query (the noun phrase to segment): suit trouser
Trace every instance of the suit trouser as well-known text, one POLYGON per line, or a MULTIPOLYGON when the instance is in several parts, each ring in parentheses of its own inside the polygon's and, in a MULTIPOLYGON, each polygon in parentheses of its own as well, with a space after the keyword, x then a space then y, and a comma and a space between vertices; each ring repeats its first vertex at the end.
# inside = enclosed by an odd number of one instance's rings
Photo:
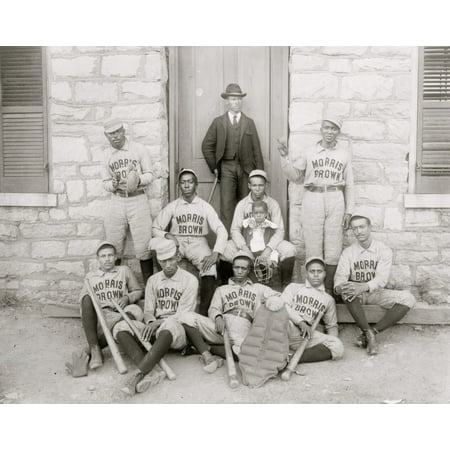
POLYGON ((302 223, 306 255, 306 259, 316 256, 324 258, 326 264, 333 265, 337 265, 342 250, 343 242, 343 221, 345 210, 344 196, 342 191, 317 192, 312 192, 305 189, 302 204, 302 223))
POLYGON ((151 254, 148 247, 151 236, 152 220, 147 196, 144 194, 131 197, 121 197, 111 193, 111 198, 108 210, 104 222, 106 234, 106 240, 111 242, 116 247, 117 255, 120 259, 123 255, 127 229, 129 225, 137 259, 146 260, 150 258, 151 254))
POLYGON ((220 200, 221 204, 220 209, 220 216, 221 220, 228 232, 230 230, 234 212, 237 202, 249 194, 248 183, 248 175, 241 167, 238 159, 236 158, 233 160, 221 160, 221 167, 220 192, 220 200))

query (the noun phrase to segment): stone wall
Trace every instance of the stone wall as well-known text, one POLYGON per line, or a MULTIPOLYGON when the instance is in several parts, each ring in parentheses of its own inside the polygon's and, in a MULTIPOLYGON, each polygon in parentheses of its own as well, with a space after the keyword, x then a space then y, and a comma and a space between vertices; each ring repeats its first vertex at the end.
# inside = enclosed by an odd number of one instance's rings
MULTIPOLYGON (((21 300, 44 301, 52 300, 65 301, 75 300, 85 274, 96 263, 92 256, 99 241, 104 238, 103 218, 109 195, 103 190, 101 182, 101 167, 102 155, 107 143, 101 124, 109 118, 116 117, 124 119, 129 137, 145 144, 155 168, 161 168, 162 177, 152 182, 147 191, 152 212, 155 216, 167 200, 168 152, 168 128, 166 100, 167 70, 165 47, 51 47, 47 49, 48 71, 50 192, 58 194, 57 208, 34 208, 0 207, 0 287, 6 295, 14 296, 21 300)), ((127 262, 139 273, 138 262, 131 259, 127 262)), ((132 249, 128 245, 127 254, 133 255, 132 249)))
MULTIPOLYGON (((372 218, 377 236, 391 246, 394 252, 394 262, 390 285, 397 288, 413 286, 413 291, 418 294, 418 287, 430 276, 438 275, 445 283, 450 283, 450 271, 448 265, 450 261, 450 210, 416 209, 405 210, 403 206, 403 195, 408 191, 408 154, 413 147, 414 96, 412 90, 413 70, 413 49, 409 47, 292 47, 290 57, 290 107, 289 111, 290 147, 294 162, 303 148, 320 139, 318 132, 322 115, 327 113, 339 116, 344 120, 340 140, 352 151, 356 188, 356 204, 372 218)), ((290 204, 290 238, 297 244, 300 260, 304 255, 301 224, 301 208, 302 188, 291 183, 289 192, 290 204)), ((352 239, 349 231, 346 237, 347 242, 352 239)))

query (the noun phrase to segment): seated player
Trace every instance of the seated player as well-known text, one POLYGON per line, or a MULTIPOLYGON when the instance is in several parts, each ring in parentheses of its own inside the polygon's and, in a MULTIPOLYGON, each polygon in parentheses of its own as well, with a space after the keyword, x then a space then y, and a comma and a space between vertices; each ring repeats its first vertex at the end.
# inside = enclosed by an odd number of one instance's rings
MULTIPOLYGON (((143 297, 143 292, 131 269, 127 266, 115 266, 117 256, 115 246, 109 242, 103 241, 98 247, 96 252, 99 269, 89 272, 85 278, 85 283, 88 283, 97 297, 97 301, 103 312, 108 328, 113 331, 113 336, 119 328, 125 329, 129 326, 122 320, 120 313, 116 311, 110 299, 114 298, 132 320, 141 321, 143 317, 143 313, 140 307, 134 303, 143 297)), ((87 375, 88 365, 91 370, 98 368, 103 364, 101 348, 108 346, 99 326, 97 315, 85 284, 80 295, 81 303, 81 316, 83 328, 89 348, 83 350, 79 353, 74 352, 72 363, 66 363, 67 370, 75 377, 87 375)))
POLYGON ((334 291, 341 296, 354 320, 362 331, 357 341, 358 346, 365 348, 370 355, 378 354, 379 346, 376 338, 377 334, 394 325, 413 307, 416 301, 413 295, 407 290, 402 290, 383 289, 387 284, 392 263, 392 250, 381 242, 373 239, 371 235, 371 221, 367 216, 357 213, 351 217, 350 226, 357 241, 343 251, 339 261, 334 281, 334 291), (363 308, 363 304, 372 304, 381 306, 387 310, 386 314, 372 327, 370 327, 363 308))
POLYGON ((117 339, 123 349, 136 365, 137 369, 127 381, 122 391, 131 396, 144 391, 153 383, 151 376, 146 377, 170 349, 180 350, 187 345, 186 335, 183 327, 177 320, 181 314, 185 312, 194 311, 198 293, 198 281, 195 276, 179 267, 177 249, 174 242, 167 239, 155 238, 150 241, 151 248, 155 250, 157 259, 163 270, 151 276, 148 280, 145 292, 144 323, 138 323, 137 327, 141 333, 143 340, 153 342, 152 347, 148 352, 142 347, 138 339, 127 330, 117 333, 117 339))
POLYGON ((288 332, 290 349, 295 351, 300 345, 303 339, 308 339, 307 346, 299 362, 316 362, 332 359, 334 360, 343 357, 344 347, 338 336, 338 330, 336 308, 334 299, 325 290, 324 282, 326 274, 324 260, 319 257, 311 257, 306 262, 306 279, 304 284, 292 283, 287 286, 279 299, 271 298, 267 303, 267 307, 271 308, 278 302, 284 302, 290 319, 288 332), (310 328, 318 314, 323 314, 323 321, 325 325, 326 334, 310 328))
POLYGON ((181 256, 185 257, 199 270, 201 279, 200 288, 200 301, 199 312, 206 316, 216 284, 217 270, 216 265, 220 254, 222 254, 226 245, 228 234, 226 230, 212 206, 197 195, 198 178, 192 169, 181 169, 178 178, 179 186, 182 194, 180 198, 168 204, 159 214, 153 224, 153 236, 162 237, 173 240, 176 245, 181 256), (216 241, 212 252, 208 245, 207 238, 210 229, 216 234, 216 241), (169 226, 169 232, 165 231, 169 226))
POLYGON ((233 351, 238 356, 240 352, 240 347, 251 327, 256 310, 268 298, 279 293, 266 286, 251 281, 249 275, 252 265, 252 260, 246 252, 239 252, 234 256, 232 265, 234 277, 230 278, 228 284, 218 287, 215 292, 208 313, 208 318, 195 313, 188 313, 181 315, 180 320, 184 327, 188 338, 202 356, 205 365, 204 370, 211 373, 221 366, 223 361, 214 357, 215 354, 225 359, 225 351, 223 343, 223 334, 226 327, 228 332, 233 351))

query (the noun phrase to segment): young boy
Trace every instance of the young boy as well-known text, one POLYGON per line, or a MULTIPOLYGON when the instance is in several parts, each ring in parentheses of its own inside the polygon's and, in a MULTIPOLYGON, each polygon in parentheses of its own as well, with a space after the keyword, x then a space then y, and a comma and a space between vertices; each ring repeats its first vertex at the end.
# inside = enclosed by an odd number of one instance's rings
POLYGON ((143 318, 143 312, 137 304, 133 304, 143 297, 143 291, 129 266, 116 266, 115 263, 117 258, 116 249, 112 243, 105 241, 100 243, 96 252, 99 268, 88 273, 85 278, 85 283, 80 295, 81 303, 81 314, 82 324, 88 345, 87 349, 82 350, 79 354, 74 353, 72 364, 66 363, 67 370, 75 377, 87 375, 89 360, 89 369, 93 370, 101 366, 103 362, 101 348, 107 345, 98 322, 98 318, 85 284, 90 285, 97 298, 97 302, 102 309, 108 327, 115 335, 118 329, 127 329, 128 325, 122 319, 120 313, 116 311, 110 300, 112 297, 121 306, 130 318, 140 322, 143 318))
POLYGON ((343 345, 338 336, 336 308, 334 300, 325 290, 324 281, 326 273, 324 259, 317 257, 311 257, 306 262, 306 279, 304 284, 292 283, 287 286, 280 298, 272 298, 267 301, 267 307, 271 308, 280 301, 285 303, 289 316, 289 341, 290 349, 296 351, 303 339, 308 339, 308 344, 299 362, 314 362, 341 358, 343 354, 343 345), (325 325, 326 334, 316 330, 311 331, 311 325, 318 314, 322 314, 325 325))

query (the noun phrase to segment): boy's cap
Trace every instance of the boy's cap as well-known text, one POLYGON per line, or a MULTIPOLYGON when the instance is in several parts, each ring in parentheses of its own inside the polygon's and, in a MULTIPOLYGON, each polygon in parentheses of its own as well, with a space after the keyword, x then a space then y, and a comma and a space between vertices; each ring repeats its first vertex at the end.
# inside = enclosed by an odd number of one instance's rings
POLYGON ((98 255, 99 251, 105 247, 112 247, 116 252, 116 247, 111 242, 107 241, 102 241, 97 247, 96 251, 96 255, 98 255))
POLYGON ((318 262, 322 264, 325 268, 325 261, 320 257, 315 256, 308 258, 305 263, 305 267, 307 268, 310 264, 314 262, 318 262))
POLYGON ((259 176, 264 178, 267 182, 268 181, 268 177, 266 172, 264 170, 258 169, 254 169, 256 170, 252 170, 249 175, 249 179, 255 176, 259 176))
POLYGON ((176 254, 177 250, 175 243, 172 240, 163 238, 154 238, 150 240, 150 248, 156 251, 156 255, 158 260, 163 261, 172 258, 176 254))
POLYGON ((112 119, 104 123, 104 131, 107 133, 111 133, 118 130, 123 127, 123 123, 120 119, 114 118, 116 119, 112 119))

